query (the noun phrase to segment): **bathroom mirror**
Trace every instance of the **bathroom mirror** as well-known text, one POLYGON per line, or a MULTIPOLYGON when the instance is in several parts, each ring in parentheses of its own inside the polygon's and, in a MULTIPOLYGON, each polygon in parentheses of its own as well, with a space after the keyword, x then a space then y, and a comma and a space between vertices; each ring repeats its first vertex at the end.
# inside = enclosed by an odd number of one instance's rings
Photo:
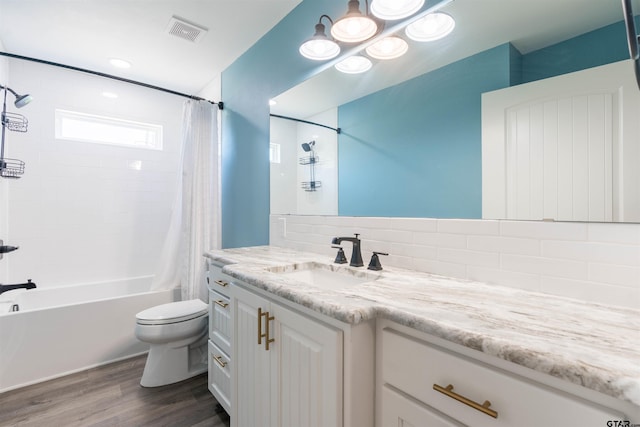
MULTIPOLYGON (((624 42, 621 5, 618 1, 596 2, 589 0, 552 1, 456 0, 441 10, 456 19, 456 29, 447 38, 426 44, 410 43, 408 54, 395 60, 375 62, 372 69, 362 74, 346 75, 331 67, 275 98, 272 113, 304 119, 343 128, 343 134, 328 133, 323 137, 334 141, 321 143, 326 147, 336 145, 336 158, 328 159, 337 180, 333 194, 324 186, 313 194, 301 191, 303 165, 296 165, 295 179, 275 179, 285 177, 272 166, 272 213, 400 217, 483 218, 480 93, 501 89, 519 82, 504 83, 513 76, 496 76, 510 72, 510 61, 524 61, 529 53, 620 22, 620 36, 624 42), (371 144, 366 132, 367 123, 377 123, 376 138, 385 139, 385 145, 371 144), (424 93, 438 101, 419 105, 409 99, 412 93, 424 93), (361 118, 355 121, 344 122, 346 110, 359 110, 361 118), (412 134, 412 125, 428 122, 428 130, 419 135, 412 134), (315 201, 321 193, 324 200, 335 199, 328 207, 315 201), (274 202, 274 193, 289 201, 289 205, 274 202), (416 139, 425 143, 414 153, 416 139), (378 167, 380 158, 385 158, 385 167, 378 167), (468 86, 474 96, 464 95, 468 86), (285 180, 291 188, 283 192, 285 180), (292 202, 306 197, 306 203, 292 202), (358 127, 358 134, 349 131, 358 127), (414 145, 407 143, 413 137, 414 145)), ((295 148, 294 161, 299 163, 303 153, 301 144, 317 135, 309 126, 291 139, 295 148)), ((281 120, 272 118, 272 141, 279 131, 273 132, 281 120)))

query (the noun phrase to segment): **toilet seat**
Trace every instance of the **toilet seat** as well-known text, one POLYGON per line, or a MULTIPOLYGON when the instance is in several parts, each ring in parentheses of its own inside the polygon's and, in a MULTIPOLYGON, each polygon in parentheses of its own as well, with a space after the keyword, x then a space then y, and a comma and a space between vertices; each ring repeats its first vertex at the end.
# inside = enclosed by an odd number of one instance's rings
POLYGON ((159 305, 139 312, 136 316, 137 323, 143 325, 162 325, 183 322, 201 317, 208 314, 208 305, 198 299, 182 301, 159 305))

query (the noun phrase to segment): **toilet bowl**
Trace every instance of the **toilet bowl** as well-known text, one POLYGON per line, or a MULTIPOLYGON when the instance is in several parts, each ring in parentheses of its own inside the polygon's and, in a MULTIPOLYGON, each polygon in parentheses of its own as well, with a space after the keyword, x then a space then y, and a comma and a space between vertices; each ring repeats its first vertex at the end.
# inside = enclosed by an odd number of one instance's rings
POLYGON ((159 305, 139 312, 136 316, 135 334, 138 340, 150 344, 150 348, 142 377, 140 383, 143 387, 156 387, 181 381, 207 371, 207 342, 208 320, 208 305, 197 299, 159 305))

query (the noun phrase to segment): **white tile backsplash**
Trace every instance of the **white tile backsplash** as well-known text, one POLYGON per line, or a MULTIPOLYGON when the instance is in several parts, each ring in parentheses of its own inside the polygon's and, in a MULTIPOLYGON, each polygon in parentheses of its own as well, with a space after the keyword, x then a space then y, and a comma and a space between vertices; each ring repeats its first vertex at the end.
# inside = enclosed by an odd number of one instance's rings
MULTIPOLYGON (((367 265, 372 251, 389 251, 389 256, 381 257, 382 265, 406 268, 454 277, 463 278, 601 303, 640 308, 640 224, 575 223, 519 221, 397 218, 378 218, 271 215, 270 241, 272 245, 311 251, 333 257, 336 250, 331 248, 331 237, 349 236, 357 232, 361 234, 363 260, 367 265), (302 232, 288 233, 292 224, 302 232), (287 231, 284 236, 285 222, 287 231)), ((345 254, 350 257, 351 245, 345 244, 345 254)))

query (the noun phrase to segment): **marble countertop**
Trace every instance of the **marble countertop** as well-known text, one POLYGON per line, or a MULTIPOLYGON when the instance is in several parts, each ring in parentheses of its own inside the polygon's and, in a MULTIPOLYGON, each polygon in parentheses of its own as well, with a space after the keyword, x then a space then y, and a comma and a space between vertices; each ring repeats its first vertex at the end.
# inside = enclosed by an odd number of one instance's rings
POLYGON ((224 266, 223 272, 254 286, 346 323, 355 324, 377 317, 382 317, 447 340, 640 406, 640 310, 609 306, 512 288, 394 268, 386 268, 380 272, 334 264, 332 259, 319 255, 270 246, 210 251, 204 255, 224 266), (280 273, 304 268, 310 264, 359 277, 358 283, 334 289, 306 284, 292 276, 280 273))

